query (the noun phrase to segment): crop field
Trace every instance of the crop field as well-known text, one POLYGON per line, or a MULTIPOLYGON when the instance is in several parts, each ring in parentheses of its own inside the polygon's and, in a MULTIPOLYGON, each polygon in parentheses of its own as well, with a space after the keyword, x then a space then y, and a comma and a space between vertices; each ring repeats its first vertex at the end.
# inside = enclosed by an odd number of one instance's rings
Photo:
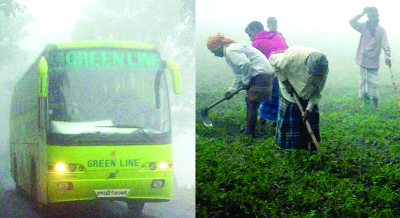
MULTIPOLYGON (((400 112, 398 112, 389 70, 382 60, 380 71, 380 82, 379 89, 380 95, 379 108, 375 110, 372 103, 364 103, 358 98, 359 76, 359 68, 352 57, 339 56, 327 53, 330 69, 327 82, 319 106, 320 110, 321 152, 316 152, 293 150, 279 150, 275 142, 273 126, 268 124, 265 131, 259 131, 256 139, 252 141, 247 137, 240 133, 240 129, 245 123, 245 93, 243 92, 209 110, 209 116, 213 123, 212 127, 204 126, 199 115, 200 109, 206 107, 222 97, 233 80, 233 75, 224 59, 215 57, 205 49, 197 49, 196 80, 196 217, 400 217, 400 112)), ((396 84, 400 84, 400 68, 393 62, 393 71, 396 84)))

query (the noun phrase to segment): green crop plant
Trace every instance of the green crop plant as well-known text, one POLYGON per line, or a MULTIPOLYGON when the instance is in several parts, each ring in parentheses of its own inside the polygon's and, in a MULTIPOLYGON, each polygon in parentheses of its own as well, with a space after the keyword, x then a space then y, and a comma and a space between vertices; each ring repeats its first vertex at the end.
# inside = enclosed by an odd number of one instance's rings
MULTIPOLYGON (((330 74, 319 105, 320 111, 321 152, 286 150, 280 150, 275 143, 274 128, 267 124, 266 131, 262 131, 258 124, 256 138, 252 140, 239 131, 245 124, 245 91, 209 110, 210 119, 214 122, 212 127, 204 126, 200 116, 196 117, 196 217, 400 217, 400 114, 397 110, 393 89, 387 69, 382 67, 380 75, 380 102, 377 110, 370 104, 362 102, 358 97, 359 70, 351 58, 335 56, 329 59, 330 74)), ((221 63, 213 67, 199 66, 196 77, 197 81, 196 106, 198 111, 222 97, 233 78, 229 68, 221 63)), ((400 78, 400 71, 393 67, 395 78, 400 78)))

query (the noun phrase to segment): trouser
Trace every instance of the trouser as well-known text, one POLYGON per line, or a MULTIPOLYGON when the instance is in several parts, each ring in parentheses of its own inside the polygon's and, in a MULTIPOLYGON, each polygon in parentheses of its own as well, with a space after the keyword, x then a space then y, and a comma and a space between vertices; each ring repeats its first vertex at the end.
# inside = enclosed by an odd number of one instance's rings
POLYGON ((254 136, 257 122, 258 113, 258 109, 261 102, 271 99, 272 89, 272 84, 273 74, 259 74, 251 79, 250 83, 250 87, 248 91, 247 90, 247 95, 245 99, 246 105, 246 127, 245 132, 250 135, 254 136))
POLYGON ((379 78, 378 69, 371 69, 360 66, 360 83, 359 96, 360 98, 369 99, 379 99, 378 86, 379 82, 379 78))
POLYGON ((255 135, 255 131, 257 122, 258 112, 258 108, 260 104, 260 102, 249 101, 247 96, 245 100, 246 102, 246 127, 245 131, 247 134, 251 134, 253 136, 255 135))
POLYGON ((262 121, 262 123, 266 121, 265 119, 270 120, 274 122, 276 122, 279 105, 279 85, 277 76, 274 76, 273 80, 272 89, 272 97, 270 101, 267 101, 261 102, 260 107, 260 117, 262 121))

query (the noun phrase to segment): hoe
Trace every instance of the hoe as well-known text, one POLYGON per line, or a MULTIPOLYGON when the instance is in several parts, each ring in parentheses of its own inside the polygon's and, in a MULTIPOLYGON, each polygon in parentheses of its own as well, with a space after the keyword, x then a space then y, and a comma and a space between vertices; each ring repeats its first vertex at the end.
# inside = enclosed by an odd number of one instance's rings
MULTIPOLYGON (((201 109, 201 118, 205 126, 210 127, 212 127, 212 123, 209 117, 208 111, 215 106, 224 101, 229 99, 225 98, 220 99, 215 102, 212 104, 205 108, 201 109)), ((233 91, 232 96, 238 93, 243 90, 243 88, 238 88, 234 93, 233 91)))

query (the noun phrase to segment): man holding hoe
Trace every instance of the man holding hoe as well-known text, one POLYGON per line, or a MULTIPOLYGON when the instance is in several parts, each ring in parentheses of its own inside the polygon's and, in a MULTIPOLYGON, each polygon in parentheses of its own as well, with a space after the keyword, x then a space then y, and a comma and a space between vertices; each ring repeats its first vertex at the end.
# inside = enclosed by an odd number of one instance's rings
POLYGON ((207 47, 216 57, 225 57, 228 65, 230 66, 235 76, 233 83, 225 94, 225 98, 228 99, 232 98, 235 91, 239 89, 247 90, 247 97, 245 98, 246 106, 246 126, 244 130, 244 133, 253 137, 255 136, 255 131, 257 122, 258 110, 261 101, 262 102, 271 99, 272 88, 273 70, 266 57, 258 50, 250 45, 242 43, 238 43, 218 33, 217 35, 209 37, 207 41, 207 47))
POLYGON ((319 112, 318 103, 321 98, 321 93, 325 85, 328 73, 328 62, 326 56, 314 48, 299 46, 291 46, 283 53, 272 54, 269 59, 270 63, 273 67, 278 78, 281 95, 279 99, 279 108, 276 133, 276 143, 283 149, 305 149, 316 150, 320 140, 319 127, 319 112), (311 126, 312 132, 307 128, 307 125, 311 126), (304 114, 300 109, 299 104, 304 110, 304 114), (314 135, 316 141, 312 140, 314 135), (298 99, 299 105, 297 103, 298 99))

